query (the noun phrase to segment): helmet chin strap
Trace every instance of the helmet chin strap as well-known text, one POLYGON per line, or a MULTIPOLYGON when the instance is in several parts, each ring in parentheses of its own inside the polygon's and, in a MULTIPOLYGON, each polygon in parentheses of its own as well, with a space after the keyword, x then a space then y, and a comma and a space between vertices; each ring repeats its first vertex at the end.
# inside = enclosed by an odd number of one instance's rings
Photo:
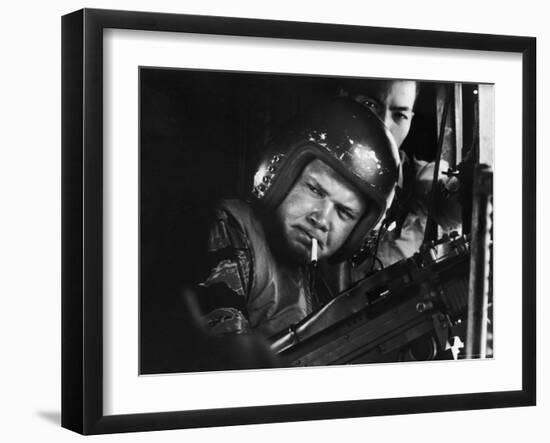
POLYGON ((382 221, 379 228, 376 238, 375 244, 372 256, 373 257, 370 270, 369 272, 373 272, 378 259, 383 269, 383 266, 381 260, 377 258, 378 249, 382 234, 386 232, 388 225, 393 221, 387 215, 382 221))

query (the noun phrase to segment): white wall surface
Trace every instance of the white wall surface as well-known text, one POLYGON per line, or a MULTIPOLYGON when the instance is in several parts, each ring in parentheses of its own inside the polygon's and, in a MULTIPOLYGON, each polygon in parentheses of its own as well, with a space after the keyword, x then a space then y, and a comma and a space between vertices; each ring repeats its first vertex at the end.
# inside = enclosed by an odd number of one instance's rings
MULTIPOLYGON (((549 156, 543 153, 544 121, 548 121, 550 97, 542 79, 550 75, 550 30, 543 2, 526 0, 508 5, 502 1, 491 5, 469 0, 457 2, 395 0, 388 2, 318 2, 301 0, 269 2, 206 0, 185 2, 126 0, 76 2, 53 0, 49 2, 7 2, 2 6, 0 89, 0 288, 2 307, 0 317, 0 440, 5 442, 32 441, 70 442, 86 438, 60 428, 60 295, 61 287, 60 264, 60 80, 61 58, 60 43, 60 15, 85 7, 247 17, 349 24, 534 36, 538 38, 538 184, 539 196, 538 223, 542 227, 549 222, 548 181, 549 156)), ((405 441, 410 442, 517 441, 550 442, 550 390, 547 378, 550 368, 548 347, 544 340, 550 338, 550 326, 542 322, 549 305, 543 295, 548 292, 548 234, 539 227, 538 306, 538 407, 522 408, 246 426, 211 429, 184 430, 91 437, 95 441, 224 441, 229 442, 328 441, 405 441)))

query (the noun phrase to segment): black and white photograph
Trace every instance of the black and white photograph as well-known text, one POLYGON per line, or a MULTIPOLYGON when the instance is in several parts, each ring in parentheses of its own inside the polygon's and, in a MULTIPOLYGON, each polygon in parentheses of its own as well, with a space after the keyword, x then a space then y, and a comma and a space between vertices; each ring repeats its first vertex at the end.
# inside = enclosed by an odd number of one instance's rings
POLYGON ((536 161, 535 38, 527 37, 248 18, 85 9, 62 16, 62 47, 62 426, 83 435, 464 411, 536 405, 536 161))
POLYGON ((492 292, 494 128, 494 84, 426 81, 422 79, 347 77, 213 70, 174 69, 143 65, 139 69, 139 374, 153 374, 360 364, 398 364, 436 360, 490 359, 496 357, 492 313, 500 295, 492 292))
POLYGON ((2 294, 1 442, 92 441, 265 443, 354 441, 428 443, 547 441, 550 434, 550 384, 543 379, 550 368, 548 309, 550 216, 548 201, 550 158, 543 142, 549 113, 550 31, 543 3, 447 2, 432 0, 379 2, 291 0, 271 2, 207 0, 186 2, 133 0, 6 2, 2 28, 2 141, 0 149, 2 294))

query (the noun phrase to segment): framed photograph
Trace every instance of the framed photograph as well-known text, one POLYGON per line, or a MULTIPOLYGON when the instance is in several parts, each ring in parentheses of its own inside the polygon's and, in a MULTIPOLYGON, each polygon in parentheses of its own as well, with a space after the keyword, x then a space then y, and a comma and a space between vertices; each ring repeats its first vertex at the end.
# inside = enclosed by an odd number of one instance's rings
POLYGON ((536 401, 535 228, 536 42, 535 38, 217 17, 83 9, 62 18, 62 271, 62 426, 83 434, 92 434, 535 405, 536 401))

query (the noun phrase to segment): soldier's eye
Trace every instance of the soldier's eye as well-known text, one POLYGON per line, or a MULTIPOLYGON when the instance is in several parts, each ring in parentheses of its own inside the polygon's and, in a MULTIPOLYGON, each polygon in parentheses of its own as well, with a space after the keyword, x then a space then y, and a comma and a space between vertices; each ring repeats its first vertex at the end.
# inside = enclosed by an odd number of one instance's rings
POLYGON ((397 120, 409 120, 409 115, 405 113, 401 112, 398 112, 394 114, 394 118, 397 120))
POLYGON ((338 214, 341 219, 345 221, 353 220, 355 219, 355 215, 350 211, 346 209, 342 208, 341 208, 339 209, 338 210, 338 214))
POLYGON ((322 195, 321 190, 314 185, 309 183, 306 184, 308 188, 313 194, 318 195, 322 195))

